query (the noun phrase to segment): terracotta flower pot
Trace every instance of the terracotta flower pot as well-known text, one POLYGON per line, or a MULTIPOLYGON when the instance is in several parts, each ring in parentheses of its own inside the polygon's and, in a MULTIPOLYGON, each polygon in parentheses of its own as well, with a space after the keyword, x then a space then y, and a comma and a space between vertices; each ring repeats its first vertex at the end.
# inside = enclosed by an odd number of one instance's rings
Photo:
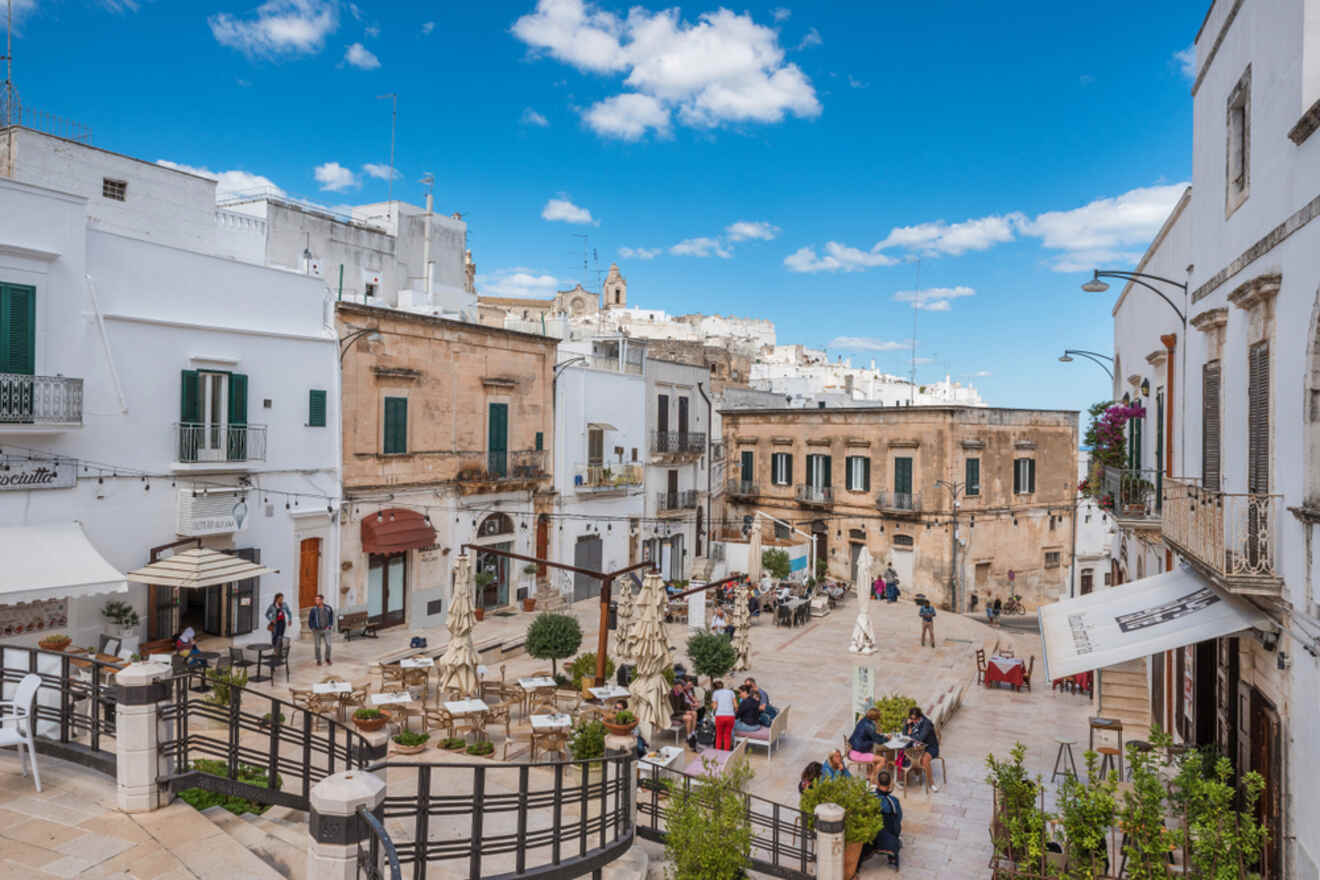
POLYGON ((535 598, 523 598, 523 610, 526 612, 534 612, 536 602, 535 598))
POLYGON ((843 877, 847 880, 852 880, 857 874, 862 849, 864 844, 860 842, 846 843, 844 854, 844 864, 843 877))
POLYGON ((363 718, 353 717, 353 724, 360 730, 371 732, 377 731, 384 727, 389 718, 383 716, 376 718, 363 718))
POLYGON ((48 637, 40 640, 38 643, 40 649, 50 651, 63 651, 72 644, 72 640, 66 637, 62 638, 57 637, 53 638, 48 637))
POLYGON ((410 746, 405 746, 391 740, 391 751, 397 754, 409 755, 418 754, 427 748, 429 743, 422 743, 410 746))
POLYGON ((474 614, 477 621, 481 621, 484 620, 484 608, 478 607, 474 609, 474 614))
POLYGON ((638 724, 637 720, 624 724, 619 724, 608 718, 601 720, 608 732, 617 736, 625 736, 630 734, 638 724))

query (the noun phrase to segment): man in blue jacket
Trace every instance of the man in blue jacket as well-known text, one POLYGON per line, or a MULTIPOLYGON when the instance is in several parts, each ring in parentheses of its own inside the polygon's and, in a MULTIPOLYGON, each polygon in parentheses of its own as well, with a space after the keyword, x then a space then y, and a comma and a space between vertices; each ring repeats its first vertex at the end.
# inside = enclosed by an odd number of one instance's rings
POLYGON ((323 594, 317 594, 308 615, 308 625, 313 634, 316 662, 319 667, 322 662, 322 645, 324 644, 326 665, 332 665, 331 656, 331 637, 334 621, 334 613, 331 607, 325 604, 323 594))

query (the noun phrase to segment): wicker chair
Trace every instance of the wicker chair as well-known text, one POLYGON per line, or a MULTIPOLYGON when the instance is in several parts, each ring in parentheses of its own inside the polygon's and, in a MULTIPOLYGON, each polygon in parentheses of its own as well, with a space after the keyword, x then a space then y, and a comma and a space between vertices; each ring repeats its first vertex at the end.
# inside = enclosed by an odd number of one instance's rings
POLYGON ((454 718, 454 735, 466 737, 468 733, 474 734, 477 742, 488 739, 485 729, 489 712, 473 712, 454 718))
POLYGON ((506 742, 510 735, 511 713, 513 702, 505 701, 490 705, 490 709, 486 716, 486 724, 490 726, 503 725, 506 742))
POLYGON ((455 719, 443 706, 436 706, 425 710, 423 716, 423 726, 425 731, 438 730, 444 730, 447 737, 454 737, 455 719))
POLYGON ((570 714, 575 714, 583 703, 581 693, 575 690, 557 689, 553 692, 552 698, 555 704, 560 710, 565 711, 570 714))
POLYGON ((983 684, 986 670, 986 655, 984 649, 976 649, 976 655, 977 677, 977 684, 983 684))

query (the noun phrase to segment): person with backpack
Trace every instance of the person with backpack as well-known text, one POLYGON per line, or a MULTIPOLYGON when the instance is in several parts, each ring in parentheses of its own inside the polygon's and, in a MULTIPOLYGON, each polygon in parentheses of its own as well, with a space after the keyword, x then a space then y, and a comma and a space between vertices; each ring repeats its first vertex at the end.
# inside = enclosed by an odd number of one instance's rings
POLYGON ((291 617, 291 612, 288 605, 283 600, 283 593, 276 593, 272 602, 265 611, 265 616, 268 621, 268 630, 271 634, 272 647, 278 650, 291 617))

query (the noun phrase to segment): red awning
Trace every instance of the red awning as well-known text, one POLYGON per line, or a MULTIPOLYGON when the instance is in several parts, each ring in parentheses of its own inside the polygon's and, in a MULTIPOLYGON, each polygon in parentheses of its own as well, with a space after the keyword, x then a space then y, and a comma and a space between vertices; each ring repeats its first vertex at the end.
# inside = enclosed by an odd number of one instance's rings
POLYGON ((433 545, 436 540, 436 532, 421 513, 406 509, 392 508, 380 511, 378 515, 368 515, 361 521, 361 539, 364 552, 382 554, 399 552, 433 545))

